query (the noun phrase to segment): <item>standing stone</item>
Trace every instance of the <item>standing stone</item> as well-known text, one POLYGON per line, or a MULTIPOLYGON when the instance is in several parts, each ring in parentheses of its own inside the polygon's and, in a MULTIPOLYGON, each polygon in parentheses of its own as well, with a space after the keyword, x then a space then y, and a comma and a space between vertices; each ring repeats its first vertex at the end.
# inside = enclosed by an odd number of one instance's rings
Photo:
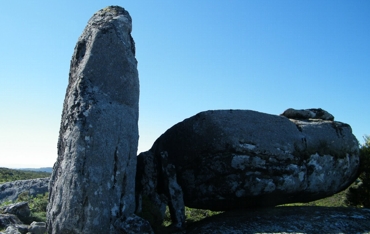
POLYGON ((115 225, 121 225, 119 220, 124 220, 132 215, 135 209, 135 181, 136 159, 138 140, 138 116, 139 84, 134 42, 131 36, 132 21, 129 13, 119 6, 112 6, 102 9, 93 15, 79 39, 75 48, 70 67, 69 81, 64 102, 58 145, 58 157, 53 169, 49 187, 50 192, 47 213, 47 219, 48 233, 117 233, 115 225))

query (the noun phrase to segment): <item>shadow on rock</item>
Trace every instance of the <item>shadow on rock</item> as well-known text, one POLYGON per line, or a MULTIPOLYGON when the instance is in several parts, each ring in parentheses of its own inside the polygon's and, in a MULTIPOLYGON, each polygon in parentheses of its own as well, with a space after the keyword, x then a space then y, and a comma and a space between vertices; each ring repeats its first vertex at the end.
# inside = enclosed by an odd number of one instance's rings
POLYGON ((288 206, 284 207, 264 208, 233 211, 228 211, 218 215, 213 216, 191 224, 187 228, 186 234, 231 233, 235 234, 250 233, 359 233, 370 233, 370 209, 364 209, 341 207, 327 207, 288 206))

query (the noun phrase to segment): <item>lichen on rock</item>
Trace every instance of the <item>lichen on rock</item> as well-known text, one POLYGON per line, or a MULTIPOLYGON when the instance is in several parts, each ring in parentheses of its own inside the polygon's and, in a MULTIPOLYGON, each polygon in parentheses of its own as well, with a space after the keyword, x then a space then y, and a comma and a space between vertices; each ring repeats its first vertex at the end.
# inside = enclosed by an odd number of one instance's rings
POLYGON ((77 42, 71 62, 69 81, 64 102, 58 144, 58 158, 55 164, 50 182, 50 192, 47 213, 48 233, 117 233, 116 227, 125 227, 124 221, 133 215, 135 208, 135 184, 136 156, 138 141, 138 118, 139 84, 134 42, 131 36, 132 24, 130 14, 124 9, 117 6, 110 6, 99 11, 93 15, 77 42))
MULTIPOLYGON (((168 184, 163 183, 170 178, 161 167, 161 158, 164 152, 167 156, 168 164, 172 164, 177 176, 171 175, 181 187, 184 205, 194 208, 225 211, 230 210, 274 206, 281 204, 312 201, 330 196, 346 188, 356 179, 359 165, 358 143, 349 125, 335 121, 318 119, 290 119, 283 116, 271 115, 254 111, 244 110, 213 110, 199 113, 173 126, 158 138, 149 151, 139 155, 137 175, 141 176, 136 184, 138 193, 163 195, 170 199, 168 184), (156 183, 156 188, 147 186, 156 183)), ((173 204, 169 203, 170 209, 173 204)))

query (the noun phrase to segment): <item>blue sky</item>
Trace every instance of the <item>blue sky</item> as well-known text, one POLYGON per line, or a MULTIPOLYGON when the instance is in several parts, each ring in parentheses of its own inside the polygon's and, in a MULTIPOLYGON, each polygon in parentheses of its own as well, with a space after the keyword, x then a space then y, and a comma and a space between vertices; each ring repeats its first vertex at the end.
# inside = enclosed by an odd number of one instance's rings
POLYGON ((38 167, 53 166, 57 156, 56 148, 63 102, 68 80, 70 60, 76 43, 90 17, 98 10, 109 5, 120 5, 130 12, 133 22, 133 37, 135 41, 140 83, 139 152, 149 149, 157 137, 176 123, 201 111, 213 109, 248 109, 278 115, 288 108, 322 108, 333 114, 336 120, 350 124, 357 139, 362 143, 364 134, 370 134, 370 109, 368 103, 370 98, 370 0, 349 1, 334 0, 322 1, 228 1, 224 0, 182 1, 53 1, 49 0, 27 1, 2 1, 0 50, 0 167, 38 167))

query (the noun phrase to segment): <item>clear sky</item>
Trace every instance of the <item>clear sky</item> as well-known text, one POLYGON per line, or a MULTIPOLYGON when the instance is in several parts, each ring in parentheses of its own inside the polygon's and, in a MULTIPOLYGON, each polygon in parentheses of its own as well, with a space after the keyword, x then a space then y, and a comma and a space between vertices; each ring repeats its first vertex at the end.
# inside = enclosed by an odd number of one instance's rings
POLYGON ((213 109, 248 109, 278 115, 288 108, 322 108, 333 114, 336 120, 350 124, 357 139, 362 143, 364 135, 370 135, 370 0, 348 1, 335 0, 321 1, 235 1, 227 0, 148 1, 81 1, 69 0, 59 1, 47 0, 25 1, 2 1, 0 19, 0 167, 52 167, 57 157, 57 144, 62 107, 68 80, 70 60, 76 43, 90 17, 98 10, 109 5, 120 5, 128 11, 133 19, 133 36, 136 46, 140 84, 139 152, 148 150, 156 139, 171 126, 201 111, 213 109))

